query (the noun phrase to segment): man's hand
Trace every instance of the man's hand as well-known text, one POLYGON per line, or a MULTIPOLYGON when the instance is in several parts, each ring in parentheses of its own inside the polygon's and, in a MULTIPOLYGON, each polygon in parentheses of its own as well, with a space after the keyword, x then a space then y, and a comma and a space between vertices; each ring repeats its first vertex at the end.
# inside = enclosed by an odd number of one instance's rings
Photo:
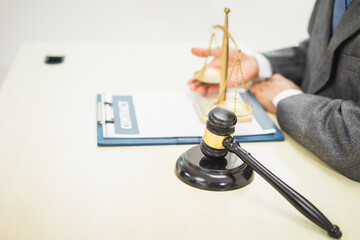
POLYGON ((272 101, 275 97, 277 95, 284 90, 293 89, 302 90, 290 80, 286 78, 279 74, 274 74, 273 76, 266 81, 260 82, 254 85, 250 88, 250 90, 254 95, 259 102, 267 111, 272 113, 276 113, 276 109, 272 101))
MULTIPOLYGON (((255 57, 247 55, 242 52, 241 62, 245 81, 247 81, 257 76, 258 76, 258 71, 259 67, 255 57)), ((186 83, 189 85, 190 90, 195 91, 201 94, 214 93, 219 92, 219 84, 208 84, 199 82, 197 79, 193 78, 186 83)), ((209 58, 210 56, 214 57, 213 61, 208 64, 207 67, 212 68, 220 68, 221 62, 220 56, 221 52, 221 49, 214 48, 210 50, 209 58)), ((228 75, 233 65, 235 59, 234 55, 236 51, 235 49, 229 49, 228 73, 228 75)), ((200 57, 206 57, 207 49, 197 48, 192 48, 191 50, 194 55, 200 57)), ((235 81, 236 75, 234 71, 228 83, 228 87, 232 87, 235 85, 235 81)), ((242 84, 239 81, 238 84, 242 84)))

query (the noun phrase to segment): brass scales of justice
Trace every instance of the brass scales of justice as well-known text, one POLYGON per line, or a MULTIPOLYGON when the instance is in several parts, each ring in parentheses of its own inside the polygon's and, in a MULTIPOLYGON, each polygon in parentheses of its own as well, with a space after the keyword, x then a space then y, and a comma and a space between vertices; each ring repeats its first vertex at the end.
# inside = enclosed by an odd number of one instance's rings
POLYGON ((218 106, 220 107, 224 107, 234 112, 237 117, 238 122, 245 122, 252 121, 252 117, 253 109, 249 102, 246 86, 241 65, 241 59, 242 53, 228 29, 228 15, 230 11, 229 7, 224 9, 225 15, 225 21, 224 26, 218 25, 212 26, 212 32, 208 48, 206 53, 204 65, 202 69, 194 73, 194 77, 200 82, 210 84, 220 84, 219 97, 202 97, 194 102, 195 109, 200 118, 201 122, 205 125, 209 111, 218 106), (221 62, 220 69, 212 68, 207 67, 207 61, 211 50, 213 39, 217 46, 219 56, 221 57, 221 62), (227 97, 227 84, 235 70, 235 93, 234 97, 227 97), (234 54, 234 62, 228 76, 229 50, 229 38, 235 46, 236 50, 234 54), (237 97, 238 91, 238 81, 241 75, 242 85, 244 91, 246 103, 240 102, 237 97), (217 44, 215 34, 215 29, 219 29, 223 31, 223 39, 221 53, 217 44))
MULTIPOLYGON (((239 142, 233 136, 237 121, 251 121, 252 108, 249 103, 244 83, 244 79, 241 67, 241 52, 228 31, 228 17, 229 9, 225 8, 225 26, 213 26, 213 28, 219 28, 224 31, 224 35, 221 56, 221 70, 219 75, 214 68, 206 74, 206 60, 203 69, 195 73, 195 78, 203 82, 221 77, 220 86, 220 94, 218 99, 202 98, 194 104, 198 110, 204 106, 209 107, 201 110, 208 115, 205 132, 200 144, 192 147, 178 157, 175 167, 175 174, 182 181, 190 186, 205 190, 218 191, 224 191, 233 190, 244 187, 252 182, 254 178, 254 170, 262 177, 273 187, 291 204, 308 219, 326 231, 330 237, 338 239, 343 235, 338 226, 331 223, 324 214, 305 198, 275 175, 258 161, 251 154, 241 147, 239 142), (237 77, 235 83, 236 89, 234 99, 226 98, 226 89, 227 83, 235 67, 241 75, 246 98, 246 103, 240 105, 237 102, 236 96, 237 92, 237 77), (229 75, 227 77, 228 57, 228 44, 229 38, 234 42, 238 55, 234 55, 235 60, 229 75), (234 108, 232 113, 231 105, 232 103, 234 108)), ((206 59, 208 58, 211 47, 212 34, 206 59)))

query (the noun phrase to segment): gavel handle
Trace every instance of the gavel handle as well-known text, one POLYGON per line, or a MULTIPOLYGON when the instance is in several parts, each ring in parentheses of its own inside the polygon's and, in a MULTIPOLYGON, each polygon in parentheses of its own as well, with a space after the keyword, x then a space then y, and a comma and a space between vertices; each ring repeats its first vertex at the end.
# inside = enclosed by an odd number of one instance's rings
POLYGON ((239 142, 232 137, 229 137, 224 140, 223 144, 225 148, 234 153, 243 160, 243 162, 249 165, 261 176, 270 184, 285 198, 299 211, 306 217, 313 222, 328 232, 328 235, 334 238, 340 238, 342 234, 338 226, 332 224, 316 207, 301 195, 285 183, 266 168, 261 164, 249 153, 242 148, 240 146, 239 142))

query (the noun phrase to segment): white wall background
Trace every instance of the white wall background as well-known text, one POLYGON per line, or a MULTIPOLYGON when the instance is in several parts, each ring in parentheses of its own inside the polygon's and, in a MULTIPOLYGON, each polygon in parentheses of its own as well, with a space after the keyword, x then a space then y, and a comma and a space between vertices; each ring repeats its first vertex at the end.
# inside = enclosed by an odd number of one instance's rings
POLYGON ((0 84, 1 84, 21 44, 27 41, 53 41, 122 42, 155 42, 160 41, 183 42, 208 42, 210 26, 216 24, 223 24, 224 18, 223 10, 225 6, 232 8, 229 17, 230 31, 237 41, 256 51, 263 51, 293 45, 307 37, 307 25, 315 0, 176 0, 57 0, 0 0, 0 84))

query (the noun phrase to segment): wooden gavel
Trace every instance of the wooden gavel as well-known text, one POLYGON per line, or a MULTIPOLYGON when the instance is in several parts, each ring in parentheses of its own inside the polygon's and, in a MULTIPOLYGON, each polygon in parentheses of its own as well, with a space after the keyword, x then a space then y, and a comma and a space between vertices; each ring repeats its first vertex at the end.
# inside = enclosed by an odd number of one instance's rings
POLYGON ((238 156, 241 160, 247 164, 270 184, 300 212, 310 220, 323 229, 327 231, 328 235, 334 238, 340 238, 342 234, 338 226, 332 224, 314 205, 276 176, 259 162, 249 153, 242 148, 237 140, 232 137, 232 136, 235 131, 235 125, 237 121, 236 115, 232 112, 224 108, 217 107, 209 112, 208 119, 204 136, 200 145, 200 148, 203 154, 209 158, 215 159, 218 158, 220 159, 227 155, 228 151, 232 152, 238 156))

